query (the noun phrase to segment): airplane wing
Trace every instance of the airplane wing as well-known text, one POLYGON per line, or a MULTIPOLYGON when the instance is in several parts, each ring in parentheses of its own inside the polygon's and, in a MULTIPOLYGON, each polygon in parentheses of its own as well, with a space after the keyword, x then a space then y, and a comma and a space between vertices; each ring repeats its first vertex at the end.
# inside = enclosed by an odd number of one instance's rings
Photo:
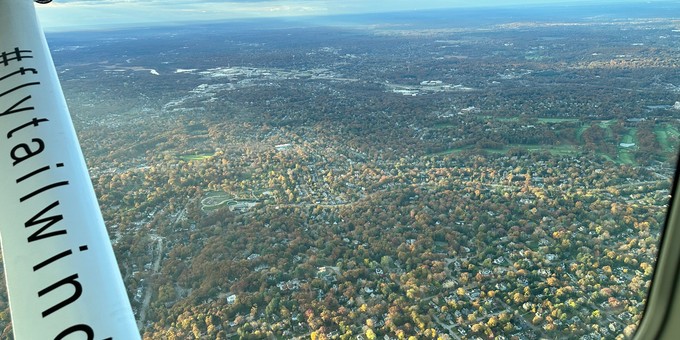
POLYGON ((90 179, 45 39, 36 17, 33 0, 0 0, 0 238, 14 334, 16 339, 51 339, 74 338, 101 339, 140 339, 139 333, 98 205, 90 179))

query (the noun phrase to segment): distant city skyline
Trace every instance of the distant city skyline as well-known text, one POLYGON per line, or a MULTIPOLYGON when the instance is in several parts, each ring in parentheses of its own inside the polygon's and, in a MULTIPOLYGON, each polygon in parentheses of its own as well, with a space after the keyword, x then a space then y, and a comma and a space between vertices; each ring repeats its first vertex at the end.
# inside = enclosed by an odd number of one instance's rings
POLYGON ((343 14, 351 14, 448 8, 481 7, 502 7, 522 5, 555 4, 562 3, 585 4, 637 3, 647 3, 651 1, 631 0, 575 0, 559 1, 537 0, 479 0, 474 2, 459 0, 426 0, 422 1, 402 0, 383 0, 375 1, 353 0, 338 1, 322 0, 240 0, 224 1, 214 0, 202 1, 168 0, 56 0, 47 5, 38 5, 38 14, 43 27, 47 31, 56 31, 82 28, 91 29, 102 29, 116 27, 155 25, 182 22, 252 18, 310 16, 317 16, 343 14))

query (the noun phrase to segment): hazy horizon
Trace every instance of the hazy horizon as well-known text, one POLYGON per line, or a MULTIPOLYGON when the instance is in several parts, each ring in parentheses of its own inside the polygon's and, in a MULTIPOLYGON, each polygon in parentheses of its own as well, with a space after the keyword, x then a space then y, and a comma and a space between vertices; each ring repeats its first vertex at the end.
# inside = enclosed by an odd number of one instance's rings
POLYGON ((567 1, 521 0, 502 1, 494 0, 481 0, 472 4, 462 1, 430 0, 416 2, 400 0, 367 2, 354 0, 340 3, 323 0, 252 0, 187 2, 183 0, 162 1, 110 0, 102 1, 84 0, 62 1, 57 0, 47 5, 36 5, 39 19, 46 32, 121 28, 210 21, 265 18, 318 17, 326 16, 441 9, 470 8, 502 8, 522 6, 551 5, 578 5, 582 6, 601 5, 608 5, 620 3, 633 4, 666 3, 671 2, 664 0, 655 1, 625 0, 573 0, 567 1), (157 15, 150 16, 149 12, 157 15))

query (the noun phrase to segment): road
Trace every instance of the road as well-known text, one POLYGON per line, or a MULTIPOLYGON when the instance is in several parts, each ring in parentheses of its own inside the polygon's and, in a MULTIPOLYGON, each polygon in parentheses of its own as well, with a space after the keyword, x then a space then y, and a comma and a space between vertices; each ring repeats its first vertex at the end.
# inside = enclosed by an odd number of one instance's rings
MULTIPOLYGON (((163 257, 163 237, 162 237, 154 233, 149 235, 152 241, 157 241, 156 248, 153 254, 153 263, 149 277, 152 278, 159 272, 161 261, 163 257)), ((138 327, 140 330, 144 329, 146 319, 146 315, 151 301, 153 291, 152 286, 152 282, 147 282, 141 309, 140 310, 138 322, 138 327)), ((173 226, 179 223, 180 220, 185 216, 186 210, 186 205, 177 215, 173 222, 173 226)))
MULTIPOLYGON (((149 307, 152 295, 151 282, 148 282, 145 290, 145 294, 139 316, 138 327, 141 331, 144 327, 146 319, 146 314, 149 307)), ((154 254, 155 259, 152 268, 152 272, 150 276, 151 278, 159 271, 160 267, 160 263, 162 258, 163 252, 163 239, 156 235, 152 235, 151 238, 157 241, 157 245, 156 250, 154 254)))

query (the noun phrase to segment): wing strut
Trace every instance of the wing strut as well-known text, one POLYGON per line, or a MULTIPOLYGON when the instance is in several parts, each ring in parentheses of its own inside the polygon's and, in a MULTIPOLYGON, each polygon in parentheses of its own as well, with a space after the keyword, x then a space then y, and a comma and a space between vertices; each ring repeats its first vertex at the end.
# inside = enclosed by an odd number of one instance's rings
POLYGON ((0 238, 14 334, 16 339, 140 339, 139 333, 101 214, 44 35, 37 20, 33 0, 0 0, 0 238))

